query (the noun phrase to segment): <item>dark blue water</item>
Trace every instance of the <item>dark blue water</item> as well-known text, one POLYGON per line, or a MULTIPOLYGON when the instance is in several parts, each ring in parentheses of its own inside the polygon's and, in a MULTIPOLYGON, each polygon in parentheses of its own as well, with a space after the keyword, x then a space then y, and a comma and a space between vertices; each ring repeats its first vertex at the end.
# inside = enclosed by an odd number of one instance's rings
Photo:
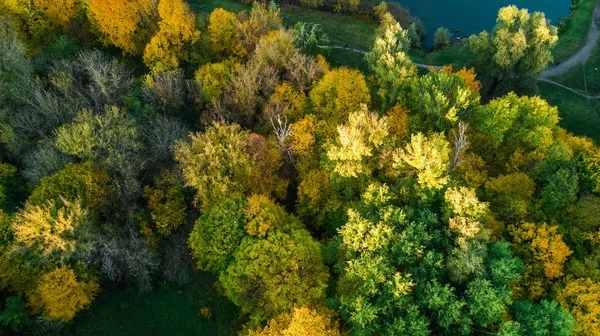
POLYGON ((452 32, 456 29, 461 31, 454 33, 454 36, 461 36, 470 35, 485 30, 489 31, 494 27, 498 10, 503 7, 513 4, 520 8, 527 8, 530 12, 539 11, 544 12, 553 25, 557 25, 559 18, 569 16, 571 0, 448 0, 392 0, 409 9, 411 13, 421 19, 427 30, 426 44, 431 47, 435 31, 440 27, 446 27, 452 32))

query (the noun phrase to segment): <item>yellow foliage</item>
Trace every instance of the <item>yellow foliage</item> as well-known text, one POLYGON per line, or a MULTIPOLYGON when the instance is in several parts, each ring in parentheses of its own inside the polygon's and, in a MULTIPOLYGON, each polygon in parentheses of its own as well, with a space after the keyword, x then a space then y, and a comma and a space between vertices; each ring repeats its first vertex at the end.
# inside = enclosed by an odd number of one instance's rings
POLYGON ((210 104, 219 100, 224 92, 229 83, 230 79, 235 71, 238 65, 229 61, 225 61, 218 63, 210 63, 202 65, 195 73, 195 79, 201 88, 204 101, 210 104))
POLYGON ((216 8, 211 13, 209 17, 208 34, 212 47, 215 52, 225 52, 226 55, 241 58, 246 56, 247 52, 240 43, 239 38, 239 34, 237 28, 238 21, 234 13, 233 13, 221 8, 216 8))
POLYGON ((259 237, 264 237, 267 233, 267 232, 276 228, 278 219, 276 211, 269 205, 275 205, 273 201, 266 196, 260 195, 253 195, 248 198, 248 206, 245 212, 247 217, 249 220, 246 224, 246 232, 252 236, 259 237))
POLYGON ((562 292, 560 292, 557 298, 561 305, 566 309, 570 310, 581 326, 581 330, 577 333, 580 335, 593 336, 600 336, 600 283, 594 281, 588 278, 583 279, 579 279, 569 282, 562 292))
POLYGON ((337 320, 334 315, 335 313, 330 309, 325 308, 318 310, 303 306, 293 308, 291 312, 282 314, 275 319, 271 320, 265 328, 261 330, 250 330, 247 336, 340 336, 339 328, 337 320))
POLYGON ((528 291, 529 296, 533 299, 538 299, 544 294, 545 290, 549 285, 551 281, 563 275, 563 266, 569 256, 572 252, 562 239, 562 235, 558 234, 558 227, 548 225, 545 223, 540 224, 528 223, 525 222, 517 226, 513 225, 509 226, 509 231, 513 237, 513 241, 517 248, 524 252, 525 271, 521 285, 525 287, 528 291))
POLYGON ((316 140, 315 135, 317 131, 317 123, 316 119, 314 115, 309 115, 304 118, 292 124, 291 125, 290 144, 293 152, 301 156, 307 155, 313 152, 315 148, 315 142, 316 140))
POLYGON ((303 92, 301 92, 293 88, 289 83, 284 81, 284 82, 276 86, 274 92, 265 105, 265 114, 266 120, 277 115, 283 115, 290 118, 288 119, 293 122, 301 118, 303 114, 306 101, 306 97, 303 92))
POLYGON ((153 22, 156 22, 156 0, 88 0, 87 4, 88 14, 92 22, 98 31, 104 36, 101 37, 105 45, 113 45, 123 49, 124 52, 130 54, 138 54, 148 37, 154 30, 153 22))
POLYGON ((78 15, 81 9, 81 4, 79 0, 33 0, 33 5, 37 8, 43 11, 44 13, 51 22, 60 26, 65 26, 74 18, 78 15))
POLYGON ((388 120, 389 126, 389 133, 398 139, 401 139, 408 135, 407 129, 408 121, 408 110, 404 108, 399 105, 394 105, 391 109, 387 111, 388 120))
POLYGON ((70 321, 74 317, 76 313, 85 308, 89 305, 95 296, 99 293, 100 289, 99 285, 93 280, 85 281, 78 281, 73 270, 63 266, 49 273, 45 274, 42 278, 35 295, 30 299, 33 306, 42 308, 45 313, 52 318, 64 322, 70 321))
POLYGON ((377 114, 370 113, 367 108, 363 103, 360 110, 351 114, 348 119, 348 123, 337 127, 338 134, 337 141, 327 149, 327 158, 335 163, 334 171, 344 177, 357 177, 359 174, 368 173, 368 167, 364 161, 373 155, 373 150, 381 146, 388 133, 387 117, 379 118, 377 114))
POLYGON ((144 63, 154 71, 162 71, 178 67, 179 61, 187 59, 188 55, 184 48, 186 44, 194 43, 198 39, 200 32, 195 27, 195 16, 185 1, 181 0, 160 0, 158 7, 158 12, 160 19, 159 24, 159 30, 146 47, 144 54, 144 63))

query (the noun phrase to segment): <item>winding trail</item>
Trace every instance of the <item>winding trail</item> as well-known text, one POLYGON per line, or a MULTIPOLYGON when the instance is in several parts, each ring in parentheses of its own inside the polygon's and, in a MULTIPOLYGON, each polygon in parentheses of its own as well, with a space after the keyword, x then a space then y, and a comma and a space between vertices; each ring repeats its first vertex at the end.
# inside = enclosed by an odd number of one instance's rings
POLYGON ((575 54, 555 67, 548 68, 542 72, 539 78, 542 80, 562 75, 575 66, 579 64, 585 64, 588 60, 597 44, 600 37, 600 31, 597 26, 597 20, 600 19, 600 2, 599 0, 593 14, 586 44, 575 54))

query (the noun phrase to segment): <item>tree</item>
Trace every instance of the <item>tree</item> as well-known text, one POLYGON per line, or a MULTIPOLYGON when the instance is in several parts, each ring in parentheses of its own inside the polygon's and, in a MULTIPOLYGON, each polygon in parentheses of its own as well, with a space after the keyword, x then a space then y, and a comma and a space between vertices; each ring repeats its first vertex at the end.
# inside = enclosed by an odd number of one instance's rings
POLYGON ((600 335, 600 302, 598 299, 600 296, 600 283, 594 281, 588 278, 583 278, 568 282, 565 288, 559 294, 557 299, 563 307, 571 312, 582 327, 578 330, 578 334, 585 335, 596 336, 600 335))
POLYGON ((434 37, 434 48, 439 49, 444 47, 450 45, 451 41, 450 40, 451 35, 448 29, 443 27, 441 27, 436 30, 434 37))
POLYGON ((222 98, 223 93, 227 90, 236 69, 237 65, 229 61, 226 61, 218 63, 208 63, 201 66, 195 73, 195 80, 197 85, 201 88, 203 101, 210 105, 219 102, 222 98))
POLYGON ((238 21, 234 13, 233 13, 221 8, 215 8, 211 13, 209 17, 208 34, 212 47, 215 52, 223 52, 229 56, 235 56, 241 58, 246 55, 246 51, 241 44, 239 40, 239 34, 237 28, 238 21))
POLYGON ((518 335, 542 336, 546 335, 567 336, 572 335, 576 328, 576 322, 572 315, 560 307, 556 301, 542 300, 540 303, 536 304, 529 300, 515 302, 512 307, 514 319, 520 326, 518 335))
POLYGON ((64 200, 58 202, 50 200, 44 205, 34 205, 26 202, 25 208, 15 215, 12 225, 15 246, 12 252, 17 256, 21 256, 23 260, 32 265, 38 266, 55 265, 79 260, 94 248, 95 232, 93 222, 79 200, 72 202, 64 200))
POLYGON ((448 206, 451 216, 449 219, 449 226, 451 230, 456 231, 459 235, 459 242, 464 243, 468 239, 474 238, 482 229, 481 220, 487 212, 487 204, 480 202, 476 195, 474 190, 464 187, 457 188, 451 187, 445 191, 444 198, 448 206))
POLYGON ((308 22, 298 22, 291 28, 291 33, 295 41, 295 45, 305 53, 316 55, 321 52, 321 48, 329 46, 329 37, 322 31, 321 25, 308 22))
POLYGON ((290 313, 283 313, 276 318, 269 321, 268 325, 263 330, 250 330, 248 335, 251 336, 340 336, 338 323, 335 317, 335 312, 327 308, 316 309, 305 306, 298 307, 294 307, 290 313))
POLYGON ((315 241, 305 229, 297 229, 286 232, 277 230, 269 234, 264 238, 245 237, 233 255, 233 260, 219 278, 228 297, 241 308, 244 313, 249 313, 252 322, 257 323, 266 321, 280 314, 290 310, 294 305, 317 305, 325 298, 326 281, 328 277, 327 267, 323 263, 319 243, 315 241))
POLYGON ((407 88, 406 99, 403 106, 410 111, 409 129, 413 131, 426 131, 430 130, 441 131, 447 131, 458 123, 459 119, 463 119, 471 110, 479 105, 480 98, 478 90, 475 90, 469 87, 470 83, 462 76, 468 71, 464 68, 461 72, 453 73, 451 67, 444 67, 442 71, 433 70, 424 76, 413 79, 407 88))
POLYGON ((411 174, 416 173, 418 184, 423 188, 436 190, 442 188, 449 180, 447 173, 449 165, 449 158, 450 152, 449 145, 443 133, 434 133, 429 138, 420 133, 411 136, 411 140, 404 149, 398 149, 393 156, 393 168, 400 170, 404 170, 411 174))
POLYGON ((199 269, 217 273, 224 270, 231 261, 235 249, 240 243, 244 235, 244 229, 247 219, 244 212, 246 205, 246 201, 240 194, 234 194, 218 203, 198 219, 188 240, 188 244, 199 269))
POLYGON ((356 70, 352 70, 345 68, 339 68, 326 73, 325 75, 310 92, 309 98, 316 116, 320 119, 328 121, 332 127, 346 121, 348 116, 351 112, 360 110, 362 104, 370 104, 370 96, 364 76, 356 70))
POLYGON ((382 145, 387 135, 387 119, 384 117, 378 118, 376 114, 370 113, 367 109, 366 105, 362 105, 360 110, 354 113, 350 114, 347 124, 338 126, 338 136, 335 143, 330 146, 327 152, 328 159, 335 163, 334 172, 343 177, 358 177, 358 174, 365 174, 368 176, 372 168, 369 168, 367 162, 369 158, 374 155, 373 151, 382 145))
POLYGON ((76 313, 86 308, 100 291, 100 287, 96 281, 92 278, 78 280, 73 270, 65 266, 61 266, 53 271, 45 274, 42 278, 37 288, 32 304, 40 306, 49 317, 64 322, 72 320, 76 313))
POLYGON ((195 16, 186 1, 180 0, 159 0, 158 7, 158 12, 160 19, 158 23, 159 29, 145 48, 144 55, 144 61, 146 65, 154 71, 163 71, 177 68, 181 60, 187 60, 188 54, 184 48, 186 44, 194 43, 199 37, 200 33, 195 27, 195 16))
POLYGON ((283 26, 279 14, 280 10, 275 2, 264 3, 254 2, 251 11, 248 15, 242 16, 242 18, 236 26, 239 34, 239 40, 245 50, 249 55, 254 50, 256 45, 261 38, 274 30, 278 30, 283 26))
POLYGON ((177 142, 175 146, 175 157, 181 167, 186 185, 195 188, 199 198, 203 203, 203 207, 212 205, 216 201, 232 192, 238 192, 245 194, 281 195, 285 192, 286 182, 277 176, 277 172, 282 163, 282 154, 262 137, 244 130, 237 124, 229 125, 215 123, 202 134, 191 134, 191 143, 184 141, 177 142))
POLYGON ((553 143, 553 133, 556 129, 559 120, 558 109, 549 105, 546 101, 538 97, 518 96, 512 92, 507 95, 493 100, 488 104, 474 110, 472 125, 479 131, 490 136, 493 140, 493 144, 496 148, 503 144, 508 146, 512 149, 546 149, 553 143))
POLYGON ((90 0, 87 4, 88 14, 93 25, 100 34, 101 38, 105 45, 113 45, 120 48, 127 54, 141 54, 146 43, 155 32, 157 19, 156 0, 90 0))
POLYGON ((53 175, 42 178, 39 185, 34 189, 27 201, 33 205, 42 206, 48 202, 53 201, 59 204, 64 200, 71 202, 80 200, 83 207, 89 210, 92 216, 97 215, 102 211, 107 209, 110 199, 110 185, 111 181, 106 171, 96 166, 89 161, 79 164, 68 163, 62 170, 53 175))
POLYGON ((488 93, 493 93, 499 83, 508 79, 517 81, 535 78, 552 60, 551 50, 558 40, 557 28, 549 25, 548 21, 543 13, 539 12, 531 14, 525 9, 520 10, 514 6, 509 6, 500 9, 496 25, 491 34, 485 31, 477 35, 471 36, 468 41, 471 51, 476 55, 481 66, 489 74, 495 77, 488 93))
POLYGON ((401 28, 399 24, 387 13, 380 27, 381 32, 376 38, 375 43, 372 49, 365 57, 370 69, 374 74, 378 87, 378 94, 385 109, 395 105, 398 101, 403 102, 403 93, 410 82, 417 74, 416 68, 406 53, 410 46, 410 40, 407 31, 401 28))
POLYGON ((528 223, 522 223, 517 226, 512 226, 508 229, 513 237, 514 244, 521 249, 526 264, 526 268, 523 281, 523 285, 528 291, 529 297, 536 299, 542 296, 550 281, 554 280, 563 275, 563 266, 567 259, 572 253, 568 246, 563 242, 562 235, 558 233, 558 226, 550 226, 545 223, 540 224, 528 223))
POLYGON ((147 202, 151 218, 151 223, 142 222, 142 233, 150 240, 158 240, 170 236, 177 228, 183 224, 186 218, 186 203, 184 197, 183 187, 178 181, 172 172, 165 170, 156 179, 153 187, 149 186, 145 186, 143 195, 147 202))
POLYGON ((485 189, 488 201, 490 200, 492 210, 497 214, 503 218, 514 220, 515 219, 523 219, 526 215, 535 190, 535 183, 524 173, 518 172, 506 175, 502 175, 491 179, 485 184, 485 189))

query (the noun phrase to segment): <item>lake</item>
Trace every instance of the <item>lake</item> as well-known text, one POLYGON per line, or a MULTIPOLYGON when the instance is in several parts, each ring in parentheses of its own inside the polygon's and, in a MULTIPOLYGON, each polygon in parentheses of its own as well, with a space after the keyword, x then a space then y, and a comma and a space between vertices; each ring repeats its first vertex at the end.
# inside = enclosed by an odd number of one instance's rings
POLYGON ((421 19, 427 30, 426 44, 430 46, 433 44, 433 36, 438 27, 445 27, 451 31, 458 29, 454 36, 470 35, 485 30, 489 31, 494 27, 498 11, 501 8, 513 4, 520 8, 527 8, 530 12, 539 11, 544 12, 553 25, 557 25, 560 18, 568 16, 570 12, 571 0, 456 0, 396 0, 403 6, 409 9, 411 13, 421 19))

